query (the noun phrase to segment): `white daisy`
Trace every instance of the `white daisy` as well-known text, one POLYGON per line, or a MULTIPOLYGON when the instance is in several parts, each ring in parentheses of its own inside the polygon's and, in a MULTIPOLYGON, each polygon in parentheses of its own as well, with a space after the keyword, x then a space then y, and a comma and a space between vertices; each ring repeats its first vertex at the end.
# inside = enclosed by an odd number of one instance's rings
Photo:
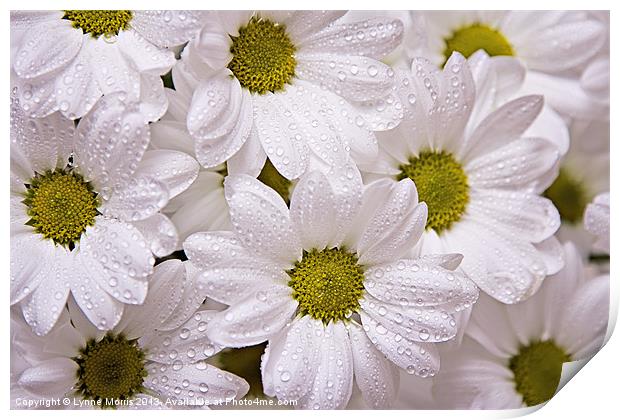
POLYGON ((114 327, 122 315, 124 303, 139 304, 144 301, 155 255, 162 256, 174 251, 177 241, 176 230, 168 218, 159 212, 169 200, 189 186, 198 174, 198 163, 188 155, 174 151, 145 152, 149 141, 149 130, 136 104, 124 102, 124 92, 104 96, 75 128, 74 122, 56 113, 42 119, 30 119, 23 114, 16 94, 11 97, 11 305, 20 302, 26 320, 37 334, 45 334, 52 328, 63 308, 70 291, 89 319, 101 330, 114 327))
POLYGON ((181 401, 183 405, 198 406, 219 404, 247 394, 248 385, 243 379, 207 364, 205 359, 221 349, 206 338, 205 327, 216 311, 207 310, 197 311, 192 317, 177 328, 170 330, 166 320, 177 310, 180 300, 177 273, 184 268, 179 260, 170 260, 157 266, 150 280, 150 291, 143 305, 128 307, 119 325, 106 333, 93 327, 71 299, 68 311, 63 310, 62 321, 44 338, 28 336, 29 331, 22 331, 17 335, 16 346, 28 346, 27 357, 32 360, 32 366, 20 374, 18 384, 32 394, 47 398, 70 396, 97 402, 102 407, 154 408, 169 401, 181 401), (150 402, 153 407, 135 406, 145 401, 150 402))
MULTIPOLYGON (((530 296, 535 292, 546 275, 556 272, 562 267, 561 248, 553 236, 560 223, 558 212, 549 200, 538 195, 537 191, 556 165, 560 155, 557 146, 544 138, 525 136, 525 132, 539 115, 544 101, 541 96, 530 96, 513 99, 494 109, 493 104, 477 103, 480 98, 493 100, 494 96, 483 90, 479 99, 468 64, 462 55, 454 53, 442 71, 423 58, 414 59, 411 72, 398 72, 399 84, 398 92, 405 106, 405 119, 396 129, 379 134, 380 154, 374 164, 360 166, 365 173, 365 180, 387 185, 409 178, 415 182, 420 200, 426 202, 429 212, 426 229, 416 250, 423 254, 436 252, 459 253, 465 256, 461 267, 485 292, 505 303, 515 303, 530 296)), ((493 91, 497 88, 490 82, 485 87, 493 91)))
POLYGON ((223 346, 244 347, 270 340, 262 362, 262 375, 265 394, 284 400, 297 400, 299 408, 344 408, 351 395, 354 374, 365 401, 374 408, 389 406, 395 397, 398 377, 393 370, 394 365, 423 377, 433 376, 440 366, 434 343, 452 339, 456 333, 455 312, 471 306, 478 296, 476 286, 456 269, 461 259, 460 255, 430 255, 415 259, 400 258, 419 240, 426 220, 426 205, 418 202, 414 184, 407 179, 393 186, 370 187, 361 198, 359 174, 351 171, 351 180, 330 182, 321 172, 311 172, 300 179, 293 193, 289 209, 276 192, 248 175, 229 175, 224 183, 234 232, 207 232, 194 234, 185 241, 184 248, 190 261, 203 272, 203 278, 208 296, 231 307, 214 317, 208 328, 209 337, 223 346))
POLYGON ((183 11, 75 10, 60 11, 11 11, 11 28, 12 70, 16 73, 21 106, 30 117, 42 117, 57 111, 72 119, 83 117, 92 107, 100 96, 123 90, 133 101, 141 100, 141 111, 150 122, 156 120, 164 114, 168 105, 160 76, 169 71, 175 62, 174 53, 166 48, 187 42, 201 27, 204 12, 183 11))
POLYGON ((515 56, 525 63, 528 71, 524 89, 529 93, 542 93, 554 109, 571 116, 596 115, 601 109, 591 109, 592 101, 588 100, 587 95, 565 95, 579 90, 580 67, 600 51, 608 37, 607 30, 604 24, 583 12, 573 11, 418 11, 412 12, 416 26, 417 41, 410 49, 415 52, 415 56, 425 56, 436 65, 442 66, 455 50, 467 57, 482 48, 491 56, 515 56))
POLYGON ((597 236, 597 241, 594 245, 609 254, 610 248, 610 197, 609 192, 597 195, 592 202, 587 207, 584 216, 584 222, 586 230, 597 236))
POLYGON ((586 359, 594 355, 603 344, 609 316, 609 275, 592 278, 587 277, 580 257, 575 247, 568 243, 565 247, 567 265, 561 272, 546 279, 539 292, 526 302, 510 306, 502 305, 481 295, 474 309, 461 346, 446 352, 442 351, 442 369, 434 380, 433 392, 439 408, 480 409, 503 409, 537 405, 550 399, 557 390, 564 362, 586 359))
POLYGON ((213 12, 198 36, 184 48, 181 60, 173 71, 174 91, 168 91, 170 104, 169 112, 185 123, 194 142, 197 160, 205 167, 214 167, 228 160, 230 173, 237 173, 233 168, 238 167, 249 173, 255 166, 262 167, 267 156, 279 172, 288 179, 299 178, 305 171, 341 163, 350 155, 356 160, 367 161, 373 159, 377 149, 376 140, 371 130, 383 130, 394 127, 402 117, 402 106, 392 94, 393 70, 379 60, 399 45, 403 25, 397 20, 370 20, 354 23, 341 23, 337 20, 345 13, 336 11, 264 12, 236 11, 232 12, 213 12))

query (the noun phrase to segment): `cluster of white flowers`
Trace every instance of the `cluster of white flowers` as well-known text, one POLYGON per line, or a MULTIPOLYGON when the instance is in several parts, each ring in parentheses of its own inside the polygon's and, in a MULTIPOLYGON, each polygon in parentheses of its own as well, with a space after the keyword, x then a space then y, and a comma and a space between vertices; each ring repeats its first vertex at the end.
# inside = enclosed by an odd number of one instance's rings
POLYGON ((544 403, 556 393, 564 363, 591 357, 603 344, 609 315, 609 13, 569 12, 491 12, 191 11, 68 10, 11 13, 11 386, 13 407, 39 407, 63 400, 65 408, 173 408, 234 406, 233 400, 259 398, 298 408, 514 408, 544 403))

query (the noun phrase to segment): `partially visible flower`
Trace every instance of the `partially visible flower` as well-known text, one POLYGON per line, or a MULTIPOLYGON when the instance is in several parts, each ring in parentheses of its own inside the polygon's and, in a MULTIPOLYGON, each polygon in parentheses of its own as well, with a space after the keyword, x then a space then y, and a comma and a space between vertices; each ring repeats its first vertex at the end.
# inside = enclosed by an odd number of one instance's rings
POLYGON ((584 228, 584 216, 587 205, 598 195, 610 190, 610 129, 608 121, 592 122, 584 125, 581 121, 575 121, 571 126, 571 144, 568 152, 559 163, 559 175, 545 191, 543 195, 552 200, 559 212, 562 223, 557 235, 562 242, 573 242, 585 258, 593 252, 593 243, 596 238, 584 228))
POLYGON ((558 386, 564 362, 581 360, 593 356, 603 344, 609 316, 609 275, 592 278, 587 278, 580 255, 572 244, 566 244, 565 248, 566 266, 561 272, 546 279, 538 293, 525 302, 514 305, 506 306, 481 295, 475 306, 462 343, 460 347, 441 352, 442 368, 435 379, 433 391, 438 407, 462 409, 505 409, 536 405, 548 401, 554 394, 558 386))
POLYGON ((140 110, 148 121, 155 121, 164 114, 168 105, 160 76, 169 71, 175 62, 174 53, 166 48, 187 42, 201 28, 204 12, 186 11, 68 10, 64 11, 11 11, 11 61, 19 91, 20 104, 27 116, 42 117, 58 111, 70 119, 81 118, 92 108, 100 96, 120 91, 125 92, 132 101, 141 101, 140 110))
POLYGON ((169 219, 159 212, 170 199, 188 187, 197 176, 199 164, 189 156, 180 152, 164 150, 145 152, 149 141, 149 129, 136 103, 126 102, 124 92, 104 96, 75 128, 74 123, 58 113, 39 119, 29 119, 22 111, 16 93, 11 99, 11 304, 20 303, 26 320, 37 334, 44 335, 52 328, 63 309, 70 291, 90 321, 102 330, 114 327, 123 313, 124 304, 139 304, 144 301, 154 260, 153 255, 164 256, 176 250, 177 232, 169 219))
POLYGON ((205 360, 221 349, 206 338, 205 327, 216 311, 206 310, 199 311, 177 328, 169 329, 167 322, 182 300, 177 275, 183 268, 179 260, 170 260, 158 265, 150 281, 151 287, 144 304, 127 308, 120 323, 112 330, 104 332, 93 327, 73 301, 69 301, 68 311, 63 308, 62 321, 44 338, 29 335, 27 328, 15 331, 17 338, 14 346, 28 346, 27 356, 32 360, 32 366, 21 373, 18 384, 32 394, 49 399, 70 396, 97 403, 99 407, 139 408, 168 408, 166 401, 180 401, 182 406, 209 406, 242 397, 248 390, 248 385, 243 379, 207 364, 205 360), (34 339, 38 346, 31 345, 34 339))
POLYGON ((415 187, 409 179, 396 184, 370 188, 361 195, 359 173, 350 172, 351 179, 339 182, 319 172, 312 172, 302 177, 294 190, 289 208, 276 192, 248 175, 229 175, 225 182, 226 196, 230 209, 233 232, 202 232, 190 236, 183 245, 189 260, 201 270, 208 296, 231 307, 214 317, 208 328, 209 337, 219 344, 231 347, 244 347, 270 340, 261 364, 264 393, 282 400, 298 400, 297 408, 344 408, 350 399, 354 376, 365 401, 374 408, 389 407, 395 398, 398 378, 394 366, 423 377, 432 377, 440 366, 434 343, 449 340, 457 334, 454 313, 469 307, 477 299, 477 288, 457 269, 461 255, 425 255, 415 260, 402 257, 418 241, 426 221, 426 205, 418 202, 415 187))
POLYGON ((597 195, 592 202, 587 206, 584 218, 584 222, 586 230, 597 236, 597 241, 593 245, 608 253, 609 253, 610 249, 610 197, 609 192, 597 195))
POLYGON ((587 92, 580 86, 580 78, 585 64, 599 52, 608 39, 608 29, 603 22, 580 11, 412 11, 417 38, 407 50, 414 54, 410 58, 418 56, 426 57, 437 66, 444 66, 453 52, 457 51, 467 57, 482 49, 492 56, 513 56, 519 58, 528 68, 523 94, 543 94, 547 102, 555 109, 565 115, 573 117, 595 116, 605 109, 598 106, 596 101, 590 99, 587 92))
POLYGON ((185 125, 195 144, 195 157, 205 167, 212 168, 227 161, 229 173, 259 173, 267 157, 280 174, 290 180, 298 178, 307 171, 339 165, 351 156, 357 161, 370 161, 376 155, 377 143, 372 131, 389 129, 397 125, 402 117, 402 106, 392 93, 394 71, 379 60, 395 48, 401 40, 402 26, 401 21, 376 19, 353 23, 341 23, 338 19, 345 13, 337 11, 237 11, 233 12, 213 12, 197 37, 191 41, 183 51, 181 60, 173 70, 174 91, 168 91, 170 106, 169 113, 185 125))
MULTIPOLYGON (((527 131, 539 116, 543 106, 543 98, 536 95, 510 98, 497 79, 505 75, 519 75, 518 71, 499 71, 483 53, 473 59, 473 76, 469 64, 460 53, 454 52, 442 71, 424 58, 414 59, 411 71, 397 70, 398 94, 405 107, 405 118, 396 129, 379 133, 379 156, 374 162, 359 166, 368 185, 394 185, 403 179, 411 179, 415 184, 420 198, 428 207, 428 218, 421 240, 413 253, 458 253, 464 255, 462 269, 483 291, 504 303, 516 303, 534 294, 546 276, 557 272, 563 265, 561 247, 553 235, 561 224, 558 212, 549 199, 540 196, 540 191, 554 176, 561 153, 557 144, 527 131), (487 74, 488 81, 479 74, 487 74)), ((563 133, 552 125, 538 132, 563 133)), ((511 61, 494 61, 495 64, 514 65, 511 61)))

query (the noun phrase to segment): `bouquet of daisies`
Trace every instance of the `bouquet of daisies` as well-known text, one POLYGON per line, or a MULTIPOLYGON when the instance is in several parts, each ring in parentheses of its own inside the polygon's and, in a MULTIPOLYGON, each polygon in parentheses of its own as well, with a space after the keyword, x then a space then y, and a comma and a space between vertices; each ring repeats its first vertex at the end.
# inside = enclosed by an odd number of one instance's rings
POLYGON ((427 12, 66 10, 10 12, 10 201, 11 407, 16 408, 262 408, 340 409, 431 408, 445 409, 516 408, 544 404, 556 393, 567 364, 592 357, 604 343, 609 315, 609 13, 572 11, 427 12))

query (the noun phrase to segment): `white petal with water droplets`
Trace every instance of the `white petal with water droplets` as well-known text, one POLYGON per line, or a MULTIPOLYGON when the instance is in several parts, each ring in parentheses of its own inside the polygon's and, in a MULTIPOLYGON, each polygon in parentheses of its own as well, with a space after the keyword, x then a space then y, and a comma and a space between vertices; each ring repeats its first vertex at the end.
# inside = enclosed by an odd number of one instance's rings
POLYGON ((156 363, 151 363, 147 366, 148 374, 144 382, 144 386, 160 395, 173 399, 181 399, 185 404, 199 406, 217 404, 222 400, 227 401, 244 396, 250 388, 247 382, 241 378, 212 366, 203 361, 195 363, 166 364, 156 363))
POLYGON ((41 236, 32 232, 27 232, 20 234, 11 236, 11 244, 10 253, 11 259, 10 268, 11 276, 10 285, 11 289, 10 304, 12 305, 22 300, 36 289, 47 276, 47 270, 53 262, 56 251, 56 247, 52 241, 43 239, 41 236))
POLYGON ((263 357, 261 368, 264 391, 268 396, 276 396, 281 400, 298 400, 309 392, 317 372, 317 368, 321 355, 324 330, 325 328, 320 320, 316 320, 307 315, 300 319, 296 319, 289 327, 271 340, 263 357))
POLYGON ((433 377, 439 369, 439 353, 434 344, 430 344, 419 342, 415 342, 392 332, 362 311, 360 312, 363 328, 374 345, 394 363, 411 374, 415 374, 422 377, 433 377))
POLYGON ((185 322, 181 324, 179 328, 167 331, 154 330, 152 323, 151 329, 143 334, 139 341, 141 346, 148 349, 147 359, 162 363, 170 363, 179 365, 178 361, 185 363, 190 363, 199 361, 211 357, 220 351, 223 347, 207 338, 207 326, 218 312, 213 310, 202 310, 196 312, 185 322))
POLYGON ((316 376, 310 390, 304 397, 300 399, 298 408, 305 409, 342 409, 346 407, 351 396, 353 383, 353 364, 351 344, 346 328, 342 322, 332 323, 325 326, 324 339, 316 376))
POLYGON ((299 303, 292 298, 292 290, 286 285, 271 284, 273 285, 261 285, 255 288, 253 293, 238 301, 226 310, 215 316, 212 322, 208 327, 208 336, 215 342, 222 345, 233 347, 243 347, 257 344, 271 338, 290 322, 299 303))
POLYGON ((19 385, 32 394, 47 397, 62 397, 71 390, 75 382, 75 377, 78 367, 77 363, 66 357, 58 357, 56 358, 51 358, 28 369, 22 373, 17 381, 19 385))
POLYGON ((158 213, 144 220, 133 222, 133 226, 137 228, 148 243, 151 251, 156 257, 163 257, 169 255, 175 251, 179 242, 178 234, 175 226, 169 218, 163 214, 158 213))
POLYGON ((171 67, 175 64, 175 57, 172 51, 155 46, 147 40, 138 32, 130 28, 131 29, 120 31, 116 39, 116 43, 121 53, 128 62, 132 64, 135 69, 141 72, 152 72, 158 74, 163 74, 169 71, 171 67))
POLYGON ((404 307, 438 307, 450 312, 462 310, 470 306, 476 301, 478 294, 475 284, 461 272, 448 270, 427 261, 423 259, 403 259, 393 262, 372 267, 365 272, 365 289, 378 300, 404 307))
POLYGON ((354 371, 357 385, 361 391, 364 400, 372 409, 383 409, 390 408, 396 398, 398 387, 399 377, 392 374, 391 363, 371 342, 361 327, 354 323, 349 324, 349 334, 351 338, 351 344, 354 366, 354 371))
POLYGON ((134 29, 151 42, 156 45, 162 47, 170 47, 180 45, 190 40, 198 31, 204 22, 206 15, 206 11, 192 10, 134 10, 131 25, 134 29))
POLYGON ((288 209, 282 198, 275 191, 259 181, 247 175, 229 175, 225 181, 225 193, 230 209, 231 221, 238 238, 244 247, 260 256, 281 264, 282 268, 291 267, 293 263, 301 257, 301 246, 296 233, 293 229, 288 209))
POLYGON ((116 188, 112 191, 109 199, 105 201, 101 208, 102 214, 107 217, 111 217, 130 222, 144 220, 154 215, 164 207, 168 202, 169 197, 166 185, 160 180, 152 176, 143 174, 136 174, 124 185, 120 188, 116 188))
POLYGON ((168 318, 165 323, 160 329, 166 331, 178 328, 182 324, 188 320, 200 307, 206 298, 206 291, 203 282, 199 281, 199 277, 202 273, 189 261, 184 261, 183 265, 185 269, 184 277, 180 278, 184 285, 182 298, 172 314, 168 318))

